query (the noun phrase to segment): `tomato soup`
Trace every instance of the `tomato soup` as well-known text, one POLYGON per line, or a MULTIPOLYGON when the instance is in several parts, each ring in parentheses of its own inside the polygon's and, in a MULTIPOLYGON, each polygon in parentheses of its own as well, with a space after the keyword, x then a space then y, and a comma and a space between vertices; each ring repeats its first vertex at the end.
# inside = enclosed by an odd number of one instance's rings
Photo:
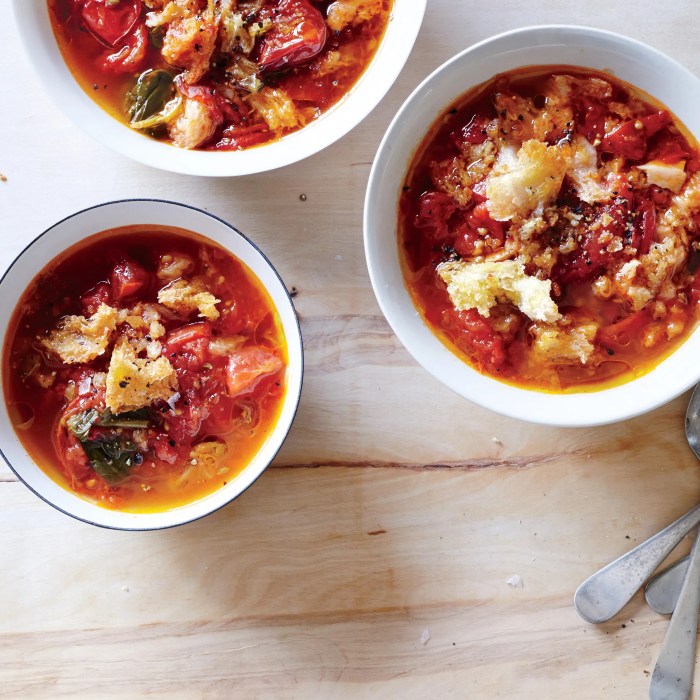
POLYGON ((700 166, 697 143, 670 112, 647 95, 605 73, 559 66, 530 68, 503 74, 469 92, 439 118, 412 159, 399 204, 399 242, 405 281, 418 309, 439 338, 474 368, 493 377, 526 388, 558 392, 594 390, 630 380, 650 370, 685 340, 695 325, 700 295, 698 225, 700 221, 700 166))
POLYGON ((140 132, 187 149, 240 150, 274 140, 304 127, 344 97, 369 65, 387 28, 393 0, 258 0, 243 2, 225 0, 48 0, 54 32, 66 63, 84 90, 111 114, 140 132))
POLYGON ((278 314, 267 292, 247 267, 225 250, 193 233, 169 228, 131 227, 102 232, 71 248, 41 271, 26 291, 13 315, 3 354, 4 391, 15 429, 27 452, 48 475, 64 487, 104 507, 131 512, 157 512, 192 502, 222 487, 250 463, 270 435, 279 417, 286 389, 287 346, 278 314))

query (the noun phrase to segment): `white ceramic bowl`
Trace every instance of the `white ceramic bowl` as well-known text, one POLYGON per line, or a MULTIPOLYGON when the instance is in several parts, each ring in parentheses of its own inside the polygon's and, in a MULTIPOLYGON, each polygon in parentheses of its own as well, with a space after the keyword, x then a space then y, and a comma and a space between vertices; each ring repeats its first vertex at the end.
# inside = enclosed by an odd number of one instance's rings
POLYGON ((120 153, 144 164, 169 171, 200 176, 237 176, 272 170, 301 160, 325 148, 343 136, 363 120, 381 100, 398 76, 410 53, 421 25, 427 0, 396 0, 393 15, 381 44, 371 64, 349 94, 339 103, 304 128, 275 142, 241 152, 211 152, 182 150, 146 136, 115 120, 83 91, 65 64, 53 34, 46 0, 12 0, 16 23, 29 57, 49 96, 78 126, 98 141, 120 153))
POLYGON ((287 390, 279 419, 272 433, 251 462, 224 487, 204 498, 184 506, 163 512, 148 514, 133 514, 105 509, 83 499, 59 486, 38 467, 27 453, 17 436, 11 422, 4 397, 0 402, 0 453, 14 473, 39 497, 63 512, 85 522, 116 529, 143 530, 167 528, 200 518, 224 506, 243 492, 260 476, 279 450, 292 424, 301 394, 303 367, 302 339, 296 314, 284 283, 262 252, 238 231, 226 222, 210 214, 185 205, 156 200, 124 200, 103 204, 77 213, 57 223, 34 240, 20 253, 0 280, 0 324, 3 345, 10 318, 23 292, 37 273, 64 250, 88 236, 112 228, 133 225, 171 226, 192 231, 212 240, 228 250, 249 268, 269 293, 278 311, 288 346, 287 390))
POLYGON ((478 373, 446 348, 424 323, 405 286, 400 264, 397 234, 397 212, 399 196, 411 158, 436 118, 466 91, 502 72, 530 65, 566 64, 607 71, 638 87, 668 106, 696 137, 700 136, 700 80, 679 64, 658 51, 635 40, 593 28, 569 26, 542 26, 521 29, 496 36, 465 50, 436 70, 413 92, 393 120, 381 144, 371 172, 365 204, 364 227, 366 257, 375 294, 390 325, 414 358, 438 379, 464 397, 491 410, 528 421, 561 426, 585 426, 609 423, 639 415, 667 402, 700 381, 700 365, 695 361, 700 351, 700 329, 696 331, 675 353, 647 374, 623 385, 595 392, 557 395, 519 389, 478 373))

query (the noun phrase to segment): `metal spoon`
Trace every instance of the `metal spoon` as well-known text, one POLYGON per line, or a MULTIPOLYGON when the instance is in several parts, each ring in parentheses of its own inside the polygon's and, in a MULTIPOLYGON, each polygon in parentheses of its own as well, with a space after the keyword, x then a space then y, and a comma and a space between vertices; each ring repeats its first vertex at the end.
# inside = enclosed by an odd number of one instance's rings
POLYGON ((700 504, 666 528, 609 564, 584 581, 577 590, 574 597, 575 609, 584 620, 593 623, 602 623, 612 618, 624 607, 656 569, 685 536, 700 522, 700 504))
POLYGON ((650 700, 685 700, 690 697, 695 660, 695 652, 698 621, 698 614, 700 610, 700 537, 696 537, 691 553, 687 572, 650 682, 649 693, 650 700))
MULTIPOLYGON (((700 522, 700 504, 666 528, 591 576, 579 586, 574 597, 575 608, 580 616, 585 620, 592 623, 601 623, 610 619, 621 610, 686 534, 700 522)), ((686 414, 685 426, 686 438, 695 455, 700 459, 700 384, 692 394, 686 414)))
POLYGON ((689 560, 687 555, 651 578, 645 588, 645 598, 648 605, 656 612, 663 615, 671 615, 675 607, 687 572, 689 560))

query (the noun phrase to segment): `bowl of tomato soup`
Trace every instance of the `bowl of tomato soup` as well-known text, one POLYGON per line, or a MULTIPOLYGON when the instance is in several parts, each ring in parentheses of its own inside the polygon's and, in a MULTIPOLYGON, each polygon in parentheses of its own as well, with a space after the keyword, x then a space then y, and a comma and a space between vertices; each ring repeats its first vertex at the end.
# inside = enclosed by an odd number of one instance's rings
POLYGON ((695 99, 700 80, 671 59, 645 45, 618 35, 583 27, 549 26, 523 29, 494 37, 461 53, 429 76, 405 103, 383 139, 370 178, 365 206, 365 250, 374 290, 388 321, 414 357, 445 384, 481 406, 521 419, 557 425, 593 425, 624 419, 654 408, 698 383, 700 371, 693 359, 700 343, 697 330, 700 256, 700 120, 695 99))
POLYGON ((3 298, 3 401, 0 410, 0 434, 3 458, 33 492, 58 509, 88 523, 120 529, 156 529, 177 525, 199 518, 225 505, 251 485, 277 453, 291 426, 300 396, 303 365, 301 338, 296 315, 284 284, 263 254, 238 231, 218 218, 191 207, 157 200, 126 200, 97 206, 64 219, 33 241, 14 261, 0 282, 3 298))
POLYGON ((298 161, 330 145, 359 123, 377 104, 395 80, 408 57, 422 20, 427 0, 260 0, 241 2, 227 0, 15 0, 14 7, 17 24, 30 57, 49 94, 77 125, 102 143, 142 163, 177 172, 209 176, 233 176, 269 170, 298 161))

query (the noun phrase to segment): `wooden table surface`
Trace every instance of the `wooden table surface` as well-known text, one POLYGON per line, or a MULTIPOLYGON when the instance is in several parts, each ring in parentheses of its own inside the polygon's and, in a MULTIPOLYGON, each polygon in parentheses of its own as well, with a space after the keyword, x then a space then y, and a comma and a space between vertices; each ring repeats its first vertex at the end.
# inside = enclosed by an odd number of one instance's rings
POLYGON ((106 531, 72 520, 35 498, 5 466, 0 467, 0 696, 10 698, 586 698, 643 698, 667 624, 637 597, 616 619, 599 627, 584 623, 573 610, 572 593, 585 577, 686 511, 700 496, 700 473, 682 433, 686 395, 649 415, 617 425, 586 430, 549 429, 503 418, 458 398, 416 365, 391 332, 374 299, 364 263, 361 223, 364 190, 373 156, 391 117, 419 80, 459 50, 500 31, 535 23, 581 23, 617 30, 652 44, 700 74, 695 1, 605 0, 478 3, 455 0, 429 0, 423 28, 405 70, 380 106, 352 133, 320 154, 279 171, 244 178, 214 180, 163 173, 126 160, 87 138, 49 102, 20 48, 7 0, 0 7, 3 96, 0 106, 0 216, 0 268, 4 269, 27 242, 65 215, 102 201, 135 196, 165 197, 203 207, 234 223, 263 247, 296 297, 306 348, 306 377, 300 412, 282 452, 260 480, 236 502, 202 521, 169 531, 138 533, 106 531), (514 574, 522 578, 522 588, 507 584, 514 574))

